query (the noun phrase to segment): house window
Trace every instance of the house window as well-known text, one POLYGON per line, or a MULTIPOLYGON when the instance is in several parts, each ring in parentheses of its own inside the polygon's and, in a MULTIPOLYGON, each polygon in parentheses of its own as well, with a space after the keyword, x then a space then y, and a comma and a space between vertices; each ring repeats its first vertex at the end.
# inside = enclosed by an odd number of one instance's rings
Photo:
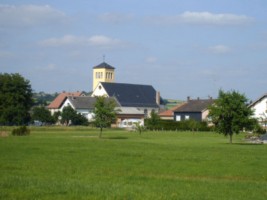
POLYGON ((185 117, 185 120, 189 120, 190 118, 189 114, 188 116, 187 114, 185 117))
POLYGON ((144 117, 147 118, 148 117, 148 113, 147 109, 144 109, 144 117))
POLYGON ((181 116, 180 115, 176 115, 176 121, 181 121, 181 116))

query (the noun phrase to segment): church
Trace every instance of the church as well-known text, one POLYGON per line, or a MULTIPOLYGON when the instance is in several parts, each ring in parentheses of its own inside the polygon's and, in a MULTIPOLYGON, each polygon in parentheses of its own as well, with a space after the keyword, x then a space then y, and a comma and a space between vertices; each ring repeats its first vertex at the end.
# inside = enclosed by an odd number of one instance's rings
POLYGON ((144 123, 144 119, 149 117, 152 111, 158 113, 161 107, 163 107, 163 101, 159 94, 151 85, 147 85, 124 83, 119 83, 115 82, 115 67, 114 67, 104 62, 94 67, 93 68, 93 85, 92 92, 91 96, 84 96, 83 94, 75 95, 67 95, 59 100, 55 99, 48 107, 52 113, 52 108, 57 110, 62 111, 65 106, 71 106, 79 113, 86 117, 89 121, 93 121, 93 114, 94 100, 96 96, 103 96, 114 99, 117 105, 116 109, 119 110, 117 114, 117 118, 116 127, 131 127, 135 122, 144 123), (57 102, 57 108, 50 106, 55 104, 55 102, 57 102))
POLYGON ((154 111, 158 113, 160 109, 163 105, 163 101, 160 96, 160 93, 155 90, 152 85, 147 85, 124 83, 119 83, 115 82, 115 67, 114 67, 104 62, 94 67, 93 68, 93 88, 92 97, 97 96, 101 96, 112 97, 116 99, 120 107, 120 111, 117 116, 118 122, 116 122, 122 126, 126 126, 130 123, 140 120, 143 122, 144 118, 150 117, 151 112, 154 111))

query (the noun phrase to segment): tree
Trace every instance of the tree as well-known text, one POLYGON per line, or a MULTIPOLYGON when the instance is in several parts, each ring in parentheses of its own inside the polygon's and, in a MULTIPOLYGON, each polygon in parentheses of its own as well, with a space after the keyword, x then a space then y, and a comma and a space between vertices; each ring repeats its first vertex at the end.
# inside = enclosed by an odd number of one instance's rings
POLYGON ((153 110, 152 111, 150 115, 150 118, 146 120, 147 124, 147 125, 150 129, 154 129, 158 124, 160 122, 160 118, 158 114, 153 110))
POLYGON ((116 113, 115 108, 116 104, 114 100, 105 98, 104 96, 98 96, 100 97, 96 97, 96 100, 94 114, 94 122, 96 126, 100 128, 99 138, 101 138, 103 128, 108 127, 110 127, 111 123, 116 119, 116 113))
POLYGON ((34 107, 32 111, 32 120, 36 120, 46 124, 50 124, 55 123, 55 120, 48 109, 47 109, 43 106, 39 107, 34 107))
POLYGON ((209 107, 210 113, 209 111, 209 116, 210 116, 217 132, 221 133, 227 136, 228 134, 230 137, 230 143, 232 143, 232 137, 234 133, 238 134, 241 129, 246 128, 250 128, 254 121, 251 117, 253 113, 253 111, 247 106, 248 102, 248 99, 243 95, 235 91, 227 92, 221 91, 220 89, 218 98, 213 105, 209 107))
POLYGON ((78 113, 70 106, 67 106, 63 108, 61 115, 61 123, 62 123, 68 126, 68 125, 72 124, 73 125, 88 125, 88 120, 82 115, 78 113))
POLYGON ((134 124, 135 130, 139 132, 140 136, 141 134, 141 133, 145 131, 145 129, 144 125, 141 124, 141 122, 135 122, 134 124))
POLYGON ((5 73, 0 75, 0 125, 23 125, 27 124, 30 120, 30 115, 29 111, 33 104, 32 93, 30 82, 17 73, 15 74, 9 74, 5 73))

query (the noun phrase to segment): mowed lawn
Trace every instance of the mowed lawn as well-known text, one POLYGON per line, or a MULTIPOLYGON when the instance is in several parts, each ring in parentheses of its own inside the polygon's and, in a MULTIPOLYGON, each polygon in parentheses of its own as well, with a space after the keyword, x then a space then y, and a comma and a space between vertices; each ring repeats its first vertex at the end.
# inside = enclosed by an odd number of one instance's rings
POLYGON ((137 133, 118 130, 104 130, 102 139, 98 139, 98 130, 81 128, 35 128, 29 136, 19 137, 12 136, 0 138, 0 199, 80 199, 194 199, 224 199, 228 200, 261 199, 267 199, 267 145, 254 145, 244 143, 244 135, 234 136, 233 140, 234 144, 228 144, 230 139, 215 133, 181 132, 146 132, 141 135, 137 133))

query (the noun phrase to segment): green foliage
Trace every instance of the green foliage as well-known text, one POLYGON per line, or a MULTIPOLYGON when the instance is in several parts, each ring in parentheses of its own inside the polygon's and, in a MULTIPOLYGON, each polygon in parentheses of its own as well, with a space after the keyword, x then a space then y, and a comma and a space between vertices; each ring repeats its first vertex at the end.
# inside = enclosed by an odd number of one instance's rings
POLYGON ((88 125, 88 120, 83 116, 79 113, 78 113, 70 106, 66 106, 68 107, 64 107, 62 112, 61 115, 61 123, 67 125, 65 126, 72 125, 88 125))
POLYGON ((49 94, 44 92, 40 92, 36 93, 33 93, 34 105, 37 106, 46 106, 55 99, 58 95, 58 93, 49 94))
POLYGON ((136 131, 138 131, 141 136, 141 133, 145 131, 145 127, 139 122, 135 122, 137 123, 134 123, 134 127, 136 131))
POLYGON ((32 91, 31 86, 29 81, 24 79, 21 75, 17 74, 9 74, 5 73, 0 75, 0 125, 23 125, 27 124, 30 120, 30 116, 29 111, 33 104, 32 95, 32 91))
POLYGON ((211 117, 212 121, 215 126, 216 131, 225 135, 229 135, 230 137, 230 143, 232 143, 232 136, 234 133, 238 134, 239 132, 245 128, 251 129, 252 125, 256 122, 251 118, 253 111, 247 106, 248 104, 248 99, 243 95, 235 91, 229 92, 225 92, 221 90, 220 89, 218 99, 216 100, 214 105, 210 106, 210 110, 209 115, 211 117))
POLYGON ((100 97, 96 97, 96 100, 94 114, 95 114, 94 119, 95 120, 94 122, 95 126, 100 128, 100 132, 99 137, 101 137, 103 128, 110 127, 112 122, 115 121, 116 117, 116 113, 115 108, 116 104, 114 100, 108 99, 103 96, 98 96, 100 97))
POLYGON ((50 111, 43 106, 39 107, 34 107, 32 111, 32 115, 31 117, 32 121, 36 120, 41 122, 45 124, 51 124, 55 123, 55 119, 54 118, 51 114, 50 111))
POLYGON ((21 127, 16 128, 12 130, 12 135, 17 136, 25 136, 30 134, 30 130, 25 126, 21 126, 21 127))
POLYGON ((187 120, 176 122, 177 121, 167 120, 161 120, 157 121, 157 124, 152 126, 150 125, 152 124, 148 123, 149 119, 145 119, 145 127, 149 130, 163 130, 182 131, 210 131, 210 129, 205 121, 201 122, 200 122, 193 120, 187 120))
POLYGON ((152 111, 150 115, 150 119, 149 117, 146 121, 147 126, 151 128, 151 129, 156 128, 156 127, 158 124, 160 120, 160 118, 157 113, 153 110, 152 111))

